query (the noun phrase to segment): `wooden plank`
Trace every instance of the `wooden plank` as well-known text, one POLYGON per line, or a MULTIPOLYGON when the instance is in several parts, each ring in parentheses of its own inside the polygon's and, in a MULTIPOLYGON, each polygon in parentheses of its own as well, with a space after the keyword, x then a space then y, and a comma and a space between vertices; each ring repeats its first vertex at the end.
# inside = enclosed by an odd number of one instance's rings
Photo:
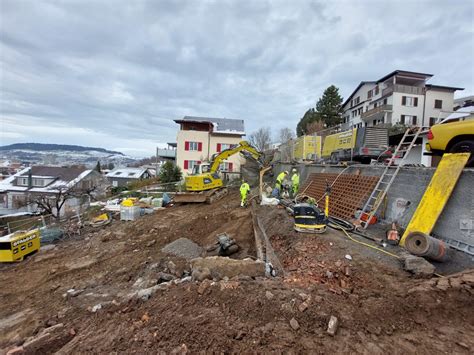
POLYGON ((403 246, 406 238, 410 233, 415 231, 424 233, 429 235, 434 227, 450 196, 460 176, 465 165, 469 158, 470 153, 449 153, 444 154, 421 200, 400 241, 400 245, 403 246))

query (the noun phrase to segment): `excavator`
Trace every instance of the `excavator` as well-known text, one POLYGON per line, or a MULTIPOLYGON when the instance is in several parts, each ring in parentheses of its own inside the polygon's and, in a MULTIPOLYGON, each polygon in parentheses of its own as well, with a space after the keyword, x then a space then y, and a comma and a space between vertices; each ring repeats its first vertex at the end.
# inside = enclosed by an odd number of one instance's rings
POLYGON ((194 166, 191 174, 185 177, 186 192, 182 193, 177 193, 174 197, 174 202, 205 202, 210 203, 225 196, 228 192, 224 185, 219 173, 219 166, 224 160, 235 154, 240 153, 246 157, 256 160, 259 164, 260 168, 264 166, 261 160, 264 155, 246 141, 242 141, 234 147, 222 151, 213 155, 210 163, 202 163, 194 166))

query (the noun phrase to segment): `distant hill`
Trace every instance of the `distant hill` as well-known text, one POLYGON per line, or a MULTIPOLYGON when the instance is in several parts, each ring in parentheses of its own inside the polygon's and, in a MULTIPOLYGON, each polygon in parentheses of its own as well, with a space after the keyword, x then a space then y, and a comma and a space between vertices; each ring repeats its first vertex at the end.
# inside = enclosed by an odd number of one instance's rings
POLYGON ((91 147, 79 146, 75 145, 53 144, 31 143, 17 143, 13 144, 4 146, 0 146, 0 151, 17 150, 45 151, 67 151, 76 152, 95 151, 103 153, 111 154, 116 155, 120 155, 124 156, 124 154, 120 152, 107 150, 103 148, 91 147))

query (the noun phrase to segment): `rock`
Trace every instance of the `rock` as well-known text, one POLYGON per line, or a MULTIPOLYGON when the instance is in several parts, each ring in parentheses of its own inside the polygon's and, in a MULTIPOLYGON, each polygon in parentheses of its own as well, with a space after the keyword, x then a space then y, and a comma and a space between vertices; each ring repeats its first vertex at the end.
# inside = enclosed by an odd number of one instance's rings
POLYGON ((347 260, 352 260, 352 256, 348 254, 346 254, 345 257, 347 260))
POLYGON ((302 302, 298 307, 299 311, 302 312, 306 311, 309 306, 309 304, 306 300, 305 302, 302 302))
POLYGON ((337 317, 333 316, 331 316, 329 321, 328 324, 327 333, 332 336, 334 336, 336 333, 339 325, 339 321, 337 317))
POLYGON ((152 247, 155 243, 156 245, 156 240, 152 240, 150 241, 145 245, 148 247, 152 247))
POLYGON ((255 261, 251 259, 236 260, 225 257, 213 256, 215 257, 199 258, 191 260, 191 264, 192 270, 206 268, 210 270, 211 275, 218 275, 221 277, 227 277, 231 278, 240 275, 246 275, 252 277, 265 277, 265 263, 261 261, 255 261))
POLYGON ((144 301, 146 301, 155 293, 159 290, 161 290, 166 289, 169 285, 170 284, 163 283, 162 284, 156 285, 148 288, 142 289, 131 295, 132 297, 134 296, 144 301))
POLYGON ((449 279, 444 277, 442 278, 440 278, 437 283, 436 286, 438 289, 445 291, 450 287, 449 279))
POLYGON ((221 291, 227 289, 233 289, 231 290, 237 289, 240 285, 241 284, 237 281, 221 281, 220 284, 220 289, 221 291))
POLYGON ((18 346, 16 347, 11 349, 5 354, 8 355, 20 355, 25 353, 24 348, 23 346, 18 346))
POLYGON ((304 301, 305 301, 309 298, 311 297, 307 294, 305 293, 299 293, 298 296, 304 301))
POLYGON ((211 281, 207 279, 206 278, 198 287, 198 291, 197 289, 198 294, 202 295, 208 288, 211 284, 211 281))
POLYGON ((203 253, 203 249, 198 245, 192 241, 186 238, 180 238, 168 244, 162 248, 162 252, 173 255, 189 260, 200 257, 203 253))
POLYGON ((102 308, 102 306, 99 302, 99 304, 95 305, 91 308, 91 312, 94 313, 95 313, 102 308))
POLYGON ((300 326, 298 322, 295 318, 292 318, 290 321, 290 325, 292 329, 296 331, 297 330, 301 327, 300 326))
POLYGON ((349 266, 345 266, 344 269, 344 275, 349 277, 351 274, 351 270, 349 266))
POLYGON ((326 271, 326 272, 325 274, 328 279, 332 279, 334 276, 332 272, 330 271, 326 271))
POLYGON ((211 273, 209 269, 210 268, 203 267, 205 268, 194 268, 191 276, 193 281, 202 281, 206 279, 212 279, 211 273))
POLYGON ((273 293, 269 292, 271 291, 266 291, 265 296, 268 300, 272 300, 274 297, 273 293))
POLYGON ((65 326, 61 323, 48 328, 44 329, 35 336, 26 340, 22 346, 26 354, 39 353, 44 353, 55 352, 67 343, 72 337, 69 333, 64 327, 65 326))
POLYGON ((246 333, 246 332, 241 330, 239 331, 238 332, 234 338, 236 340, 241 340, 245 337, 246 333))
POLYGON ((168 282, 176 278, 172 275, 167 273, 161 272, 160 271, 157 275, 158 283, 168 282))
POLYGON ((435 271, 435 267, 425 259, 414 255, 408 255, 404 260, 404 269, 412 273, 416 276, 421 277, 427 277, 432 276, 435 271))
POLYGON ((188 353, 188 349, 186 345, 184 344, 182 344, 182 345, 175 348, 171 351, 171 354, 186 354, 188 353))
POLYGON ((56 245, 52 244, 47 244, 49 245, 41 246, 40 250, 43 252, 45 251, 54 250, 56 247, 56 245))

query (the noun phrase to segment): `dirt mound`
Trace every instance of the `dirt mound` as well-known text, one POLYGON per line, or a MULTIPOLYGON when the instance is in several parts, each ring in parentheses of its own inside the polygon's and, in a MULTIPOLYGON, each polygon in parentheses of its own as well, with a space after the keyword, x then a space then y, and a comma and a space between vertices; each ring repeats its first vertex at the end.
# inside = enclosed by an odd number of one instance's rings
POLYGON ((167 254, 171 254, 175 256, 189 260, 202 256, 203 252, 203 248, 198 245, 190 240, 186 238, 180 238, 168 244, 162 248, 162 252, 167 254))

